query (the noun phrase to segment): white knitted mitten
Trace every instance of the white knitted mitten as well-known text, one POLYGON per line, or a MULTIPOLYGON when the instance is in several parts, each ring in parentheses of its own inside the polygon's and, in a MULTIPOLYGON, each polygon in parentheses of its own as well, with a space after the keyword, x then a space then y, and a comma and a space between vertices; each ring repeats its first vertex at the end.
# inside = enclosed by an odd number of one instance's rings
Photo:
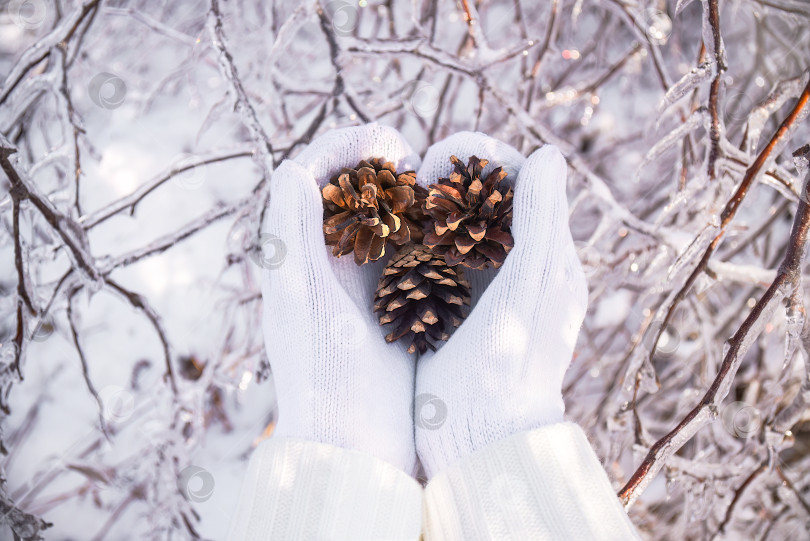
POLYGON ((414 381, 414 360, 401 345, 388 345, 372 311, 374 290, 385 261, 356 266, 352 254, 336 259, 324 244, 321 186, 342 167, 354 167, 360 160, 379 156, 395 163, 399 170, 417 169, 420 160, 396 130, 373 124, 332 131, 312 142, 295 160, 287 160, 276 169, 271 182, 270 200, 261 241, 265 249, 262 290, 264 309, 264 339, 275 383, 279 414, 274 436, 310 440, 371 454, 412 475, 416 463, 411 412, 414 381))
MULTIPOLYGON (((430 148, 417 177, 424 186, 450 173, 449 155, 454 154, 464 161, 472 154, 491 160, 483 174, 502 164, 515 183, 512 231, 515 245, 465 321, 438 351, 420 357, 416 377, 416 405, 422 407, 415 412, 417 452, 429 478, 440 472, 458 459, 514 434, 563 420, 564 409, 561 387, 587 306, 587 284, 576 253, 568 224, 568 208, 565 190, 567 169, 565 160, 557 148, 547 144, 522 163, 516 150, 478 133, 460 133, 430 148)), ((469 271, 473 287, 482 287, 488 276, 469 271)))

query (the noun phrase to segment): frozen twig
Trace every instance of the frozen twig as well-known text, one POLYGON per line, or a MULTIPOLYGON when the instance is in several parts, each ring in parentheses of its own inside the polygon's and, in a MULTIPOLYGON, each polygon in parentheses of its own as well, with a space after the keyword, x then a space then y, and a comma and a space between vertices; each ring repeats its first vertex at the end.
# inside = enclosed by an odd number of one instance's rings
POLYGON ((721 126, 718 109, 719 93, 723 75, 727 69, 720 28, 719 0, 704 0, 704 8, 711 30, 715 70, 715 74, 711 84, 708 107, 711 118, 710 138, 711 142, 708 160, 708 172, 710 180, 716 178, 715 163, 719 155, 719 148, 721 135, 721 126))
POLYGON ((719 231, 705 250, 702 256, 683 285, 668 306, 663 306, 659 309, 663 322, 651 345, 649 357, 652 358, 663 331, 671 320, 677 306, 685 297, 697 279, 705 270, 709 260, 721 243, 727 228, 736 214, 737 210, 754 183, 759 177, 766 165, 774 160, 775 149, 784 147, 797 122, 806 117, 808 100, 810 96, 810 82, 809 80, 791 111, 773 135, 770 140, 747 170, 741 182, 732 196, 728 201, 720 216, 719 231))
POLYGON ((155 311, 143 296, 127 289, 112 280, 108 279, 107 284, 115 291, 124 297, 132 306, 145 314, 153 326, 160 340, 163 349, 166 372, 166 376, 175 395, 179 392, 172 361, 169 342, 159 317, 155 311))
POLYGON ((743 356, 781 302, 801 280, 801 265, 806 247, 810 220, 810 205, 806 202, 810 194, 810 173, 803 186, 804 197, 800 200, 790 235, 790 241, 776 277, 729 341, 729 346, 718 372, 709 388, 700 401, 675 428, 655 443, 628 482, 619 492, 619 497, 626 506, 630 506, 665 464, 666 460, 681 448, 699 429, 713 421, 717 415, 717 408, 727 395, 743 356))
POLYGON ((84 379, 86 387, 96 403, 98 410, 99 425, 102 432, 109 442, 110 436, 104 416, 104 405, 90 377, 89 368, 85 354, 80 342, 78 330, 78 324, 73 307, 73 299, 79 288, 77 288, 68 293, 67 316, 74 344, 79 357, 82 369, 82 375, 84 379))
POLYGON ((50 55, 52 50, 60 44, 69 42, 83 21, 94 14, 99 6, 101 0, 85 0, 82 4, 80 9, 75 10, 70 16, 61 21, 59 25, 45 37, 37 42, 24 52, 21 58, 7 76, 0 95, 0 107, 4 104, 11 93, 31 70, 50 55))
POLYGON ((0 490, 0 525, 7 524, 10 528, 16 540, 29 541, 38 541, 43 539, 39 533, 53 525, 33 515, 24 512, 7 500, 4 493, 0 490))
POLYGON ((767 470, 767 464, 765 462, 751 472, 751 473, 739 486, 735 491, 732 500, 727 509, 724 517, 717 530, 718 533, 723 533, 730 520, 735 507, 749 485, 761 474, 767 470))
POLYGON ((262 164, 268 178, 275 166, 274 151, 270 139, 258 118, 255 110, 248 97, 240 78, 231 53, 228 48, 223 27, 222 15, 219 4, 219 0, 211 0, 208 16, 208 27, 213 46, 217 53, 217 59, 224 77, 229 83, 234 94, 235 108, 240 114, 241 119, 258 145, 259 154, 262 159, 262 164))
POLYGON ((145 183, 132 193, 113 202, 103 208, 81 218, 79 222, 87 231, 129 207, 130 214, 134 213, 135 207, 151 192, 181 173, 206 165, 243 157, 251 157, 254 153, 254 146, 250 145, 245 148, 208 153, 196 156, 192 159, 185 160, 181 163, 171 165, 166 171, 160 173, 152 180, 145 183))

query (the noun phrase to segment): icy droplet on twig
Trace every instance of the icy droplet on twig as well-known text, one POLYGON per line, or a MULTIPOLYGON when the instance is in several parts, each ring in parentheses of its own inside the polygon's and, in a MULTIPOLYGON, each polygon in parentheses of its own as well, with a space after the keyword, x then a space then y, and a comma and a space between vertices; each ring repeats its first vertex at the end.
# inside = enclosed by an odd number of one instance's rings
POLYGON ((645 358, 639 370, 639 388, 640 390, 650 394, 658 392, 660 388, 660 384, 658 381, 655 370, 649 358, 645 358))
POLYGON ((692 114, 686 121, 668 134, 651 148, 646 154, 642 162, 638 167, 636 171, 636 177, 638 180, 639 171, 666 151, 682 141, 684 137, 702 125, 706 115, 705 109, 699 109, 692 114))
POLYGON ((672 105, 691 92, 696 87, 711 77, 713 71, 711 62, 703 62, 698 66, 694 67, 677 82, 668 89, 665 95, 659 103, 658 108, 658 113, 663 113, 672 105))
POLYGON ((699 260, 699 259, 713 239, 715 234, 713 227, 705 227, 698 235, 685 249, 671 266, 668 272, 668 279, 672 280, 676 277, 681 275, 684 269, 699 260))
POLYGON ((693 0, 678 0, 675 10, 675 15, 677 16, 682 12, 684 8, 691 4, 693 0))
POLYGON ((804 316, 802 307, 796 307, 792 303, 788 306, 785 321, 785 353, 782 368, 783 376, 788 368, 793 358, 793 355, 799 343, 801 332, 804 322, 804 316))
POLYGON ((796 150, 792 153, 794 165, 799 173, 803 175, 807 173, 808 168, 810 168, 810 144, 805 144, 805 145, 796 150))

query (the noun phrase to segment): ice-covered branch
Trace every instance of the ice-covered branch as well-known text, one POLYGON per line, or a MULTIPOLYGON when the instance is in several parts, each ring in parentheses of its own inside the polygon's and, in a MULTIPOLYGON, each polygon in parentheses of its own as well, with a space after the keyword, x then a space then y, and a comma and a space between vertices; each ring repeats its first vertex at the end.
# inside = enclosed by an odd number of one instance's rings
POLYGON ((712 383, 700 401, 677 426, 653 445, 640 465, 624 487, 618 493, 625 506, 631 505, 666 463, 667 459, 675 453, 702 428, 716 419, 720 403, 725 399, 744 355, 786 296, 790 295, 801 279, 801 265, 806 248, 810 226, 810 205, 807 200, 810 195, 810 173, 804 181, 803 197, 798 206, 790 235, 790 241, 776 277, 728 342, 729 348, 712 383))
POLYGON ((235 108, 256 143, 263 167, 268 178, 275 166, 274 150, 270 139, 258 118, 255 110, 245 90, 237 69, 232 55, 228 48, 223 27, 222 15, 219 4, 219 0, 211 0, 208 16, 208 28, 214 49, 217 53, 217 60, 224 78, 228 81, 234 94, 235 108))
POLYGON ((0 107, 4 104, 8 97, 31 70, 50 55, 53 48, 58 47, 60 43, 68 43, 84 20, 92 16, 99 7, 100 0, 85 0, 80 7, 60 22, 57 27, 46 36, 27 49, 6 77, 0 96, 0 107))
POLYGON ((722 241, 727 228, 736 215, 737 210, 754 183, 790 139, 790 134, 794 131, 798 123, 807 115, 808 103, 810 96, 810 81, 807 81, 805 88, 790 112, 773 135, 770 140, 747 170, 735 192, 727 202, 720 216, 719 230, 703 252, 701 257, 684 284, 670 302, 659 309, 660 318, 663 322, 661 328, 652 342, 648 357, 652 357, 665 327, 671 320, 677 306, 685 297, 697 279, 705 270, 710 259, 722 241))

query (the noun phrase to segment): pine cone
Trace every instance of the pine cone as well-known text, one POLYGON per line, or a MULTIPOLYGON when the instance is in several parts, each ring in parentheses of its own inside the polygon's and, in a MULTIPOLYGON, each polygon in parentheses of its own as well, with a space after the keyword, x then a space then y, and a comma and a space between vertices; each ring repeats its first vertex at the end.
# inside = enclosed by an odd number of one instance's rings
POLYGON ((367 161, 361 161, 354 169, 344 168, 322 190, 324 201, 324 220, 323 227, 327 245, 333 246, 333 255, 338 257, 354 251, 355 262, 359 265, 376 260, 384 255, 386 244, 400 245, 410 242, 421 242, 423 236, 422 223, 426 218, 421 209, 427 193, 425 189, 415 184, 415 174, 412 170, 398 175, 394 165, 383 158, 373 158, 367 161))
POLYGON ((512 218, 513 193, 511 188, 501 181, 507 176, 501 167, 494 169, 482 183, 480 174, 489 161, 471 156, 466 167, 455 155, 450 157, 455 169, 448 178, 442 178, 430 186, 425 205, 426 212, 432 219, 426 229, 423 244, 444 255, 447 264, 453 266, 461 264, 470 268, 481 269, 490 265, 496 268, 501 265, 514 244, 510 230, 512 218))
POLYGON ((409 244, 400 248, 383 271, 375 295, 374 311, 380 314, 380 325, 392 323, 394 330, 385 337, 389 343, 404 337, 410 344, 407 352, 412 353, 418 350, 421 355, 429 348, 435 351, 435 343, 448 339, 452 330, 460 325, 466 316, 465 306, 470 305, 470 284, 464 277, 461 267, 452 268, 446 264, 443 257, 423 245, 409 244))

